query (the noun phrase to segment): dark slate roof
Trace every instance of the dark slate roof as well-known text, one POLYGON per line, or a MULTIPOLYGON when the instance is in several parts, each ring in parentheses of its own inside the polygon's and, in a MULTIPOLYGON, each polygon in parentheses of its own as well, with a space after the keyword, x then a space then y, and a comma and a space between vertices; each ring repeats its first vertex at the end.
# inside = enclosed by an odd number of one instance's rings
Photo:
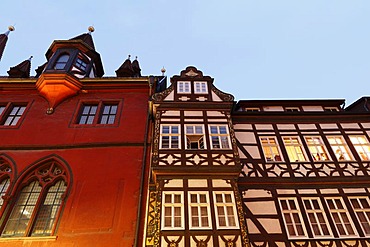
POLYGON ((132 66, 134 73, 134 77, 141 77, 141 69, 139 63, 137 59, 137 56, 133 62, 132 61, 132 66))
POLYGON ((3 53, 5 49, 6 44, 8 39, 8 34, 9 36, 10 31, 14 31, 15 30, 13 26, 9 26, 8 31, 7 30, 4 34, 0 34, 0 60, 1 60, 3 53))
POLYGON ((92 35, 89 33, 86 33, 82 34, 70 39, 71 40, 81 40, 90 47, 94 50, 95 50, 94 41, 93 43, 92 35))
POLYGON ((11 67, 9 71, 6 72, 8 73, 10 78, 28 78, 30 77, 30 73, 31 63, 32 55, 30 58, 13 67, 11 67))
POLYGON ((133 77, 135 73, 130 59, 130 54, 129 56, 119 68, 115 71, 117 76, 118 77, 133 77))

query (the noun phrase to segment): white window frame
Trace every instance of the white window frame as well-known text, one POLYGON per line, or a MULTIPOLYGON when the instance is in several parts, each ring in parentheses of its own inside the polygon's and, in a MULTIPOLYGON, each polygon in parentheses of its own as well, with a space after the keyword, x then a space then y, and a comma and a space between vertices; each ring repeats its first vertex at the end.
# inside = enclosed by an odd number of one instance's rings
POLYGON ((244 111, 247 112, 260 112, 261 111, 260 108, 256 107, 248 107, 244 108, 244 111))
POLYGON ((344 136, 327 136, 328 141, 338 161, 349 161, 353 160, 353 158, 348 146, 343 137, 344 136))
POLYGON ((160 129, 160 149, 180 149, 181 147, 181 142, 180 140, 181 136, 181 132, 180 125, 172 124, 174 125, 165 124, 161 124, 160 129), (163 147, 163 139, 164 137, 168 137, 169 141, 169 147, 163 147), (163 133, 163 127, 169 127, 169 133, 163 133), (175 138, 172 137, 177 137, 177 147, 172 147, 174 146, 173 143, 175 138), (172 129, 173 127, 177 127, 178 131, 178 133, 171 133, 173 132, 172 129))
POLYGON ((305 152, 300 139, 298 136, 284 136, 282 137, 284 144, 285 148, 289 158, 290 162, 302 162, 307 161, 307 156, 306 158, 305 152))
POLYGON ((338 107, 323 107, 323 110, 327 112, 338 112, 338 110, 339 112, 338 107))
POLYGON ((331 215, 331 217, 336 228, 337 232, 340 237, 350 237, 357 236, 356 228, 355 227, 349 214, 345 204, 342 198, 338 197, 328 197, 330 198, 325 198, 325 200, 331 215), (344 228, 343 229, 345 233, 341 233, 339 229, 338 230, 338 226, 342 228, 344 228), (348 232, 348 227, 352 228, 353 233, 352 234, 348 232), (332 205, 333 207, 329 206, 332 205), (331 203, 328 202, 331 201, 331 203), (346 220, 347 217, 347 222, 346 220))
POLYGON ((287 112, 297 112, 301 111, 299 107, 286 107, 283 109, 287 112))
POLYGON ((283 157, 281 153, 280 147, 276 138, 277 137, 271 136, 261 136, 259 137, 261 144, 262 148, 266 162, 270 163, 273 162, 284 162, 283 157), (264 138, 267 141, 265 142, 264 143, 264 138))
POLYGON ((180 94, 190 94, 191 92, 191 85, 190 81, 178 81, 177 84, 177 93, 180 94))
POLYGON ((210 143, 211 149, 219 149, 217 150, 224 149, 230 149, 232 148, 230 139, 229 130, 227 125, 209 125, 209 133, 210 143), (213 138, 217 139, 217 140, 219 147, 214 147, 213 140, 213 138), (225 128, 226 132, 227 133, 220 133, 220 128, 225 128), (217 130, 217 133, 212 133, 211 129, 213 128, 214 126, 217 130), (223 143, 226 143, 223 141, 227 141, 227 146, 229 147, 224 147, 223 143))
POLYGON ((194 93, 197 94, 208 94, 208 85, 207 81, 194 81, 194 93))
POLYGON ((367 139, 366 136, 362 135, 350 135, 349 137, 351 141, 352 144, 356 150, 356 151, 361 159, 361 160, 368 161, 370 160, 370 144, 367 139))
POLYGON ((306 136, 304 137, 309 150, 312 158, 315 162, 322 161, 329 161, 331 160, 325 145, 323 142, 321 137, 319 136, 306 136))
POLYGON ((349 202, 350 200, 353 209, 356 215, 356 217, 363 231, 366 236, 370 236, 370 201, 368 197, 362 196, 358 196, 360 197, 349 197, 349 202), (358 204, 361 207, 355 207, 355 206, 352 200, 356 200, 358 204), (366 220, 367 221, 362 221, 359 216, 361 213, 366 220), (362 201, 366 201, 367 205, 367 207, 366 208, 362 201), (367 225, 367 229, 366 230, 364 226, 365 224, 367 225))
MULTIPOLYGON (((206 143, 204 135, 204 126, 202 125, 197 125, 187 124, 183 127, 185 127, 185 148, 191 150, 202 150, 206 149, 206 143), (199 138, 198 143, 198 148, 194 148, 188 147, 188 139, 193 138, 199 138), (203 144, 203 148, 201 148, 201 143, 199 142, 202 138, 203 144), (193 129, 190 131, 191 133, 188 132, 188 128, 189 128, 193 129), (201 130, 201 133, 199 133, 199 130, 201 130)), ((192 142, 191 140, 190 142, 192 142)))
POLYGON ((305 207, 306 212, 308 220, 310 225, 309 226, 311 230, 313 235, 317 238, 324 238, 333 237, 333 234, 329 224, 328 221, 326 214, 321 203, 320 198, 310 198, 306 197, 308 198, 302 198, 304 207, 305 207), (320 232, 320 234, 316 234, 314 230, 313 223, 317 224, 317 227, 320 232), (329 235, 324 235, 322 225, 325 225, 329 233, 329 235), (315 208, 313 204, 313 200, 317 201, 318 203, 319 208, 315 208), (311 207, 309 210, 307 207, 305 201, 309 201, 311 207), (310 217, 310 213, 313 216, 316 222, 312 222, 310 217), (318 215, 321 215, 324 222, 320 222, 318 215))
POLYGON ((209 197, 209 193, 205 191, 203 192, 191 191, 189 192, 188 193, 188 197, 189 227, 191 229, 212 229, 210 205, 209 197), (202 226, 202 219, 204 215, 202 217, 201 212, 202 208, 206 208, 206 217, 208 226, 202 226), (197 218, 198 220, 198 226, 193 226, 193 218, 197 218), (201 195, 205 196, 205 202, 201 202, 200 199, 201 195), (192 202, 192 195, 196 195, 196 202, 192 202), (197 213, 197 215, 193 216, 193 213, 192 208, 196 209, 197 213))
POLYGON ((279 198, 279 203, 287 234, 290 239, 304 238, 308 238, 308 236, 306 228, 303 220, 301 211, 296 198, 279 198), (297 229, 300 225, 301 226, 303 233, 303 235, 299 235, 297 229), (291 227, 294 231, 295 235, 291 235, 289 229, 291 227), (285 209, 283 205, 283 201, 285 201, 287 208, 285 209), (289 223, 285 220, 288 216, 291 222, 289 223), (292 206, 290 202, 292 202, 294 206, 294 209, 292 206), (299 220, 299 222, 296 221, 299 220))
POLYGON ((182 191, 163 191, 162 198, 162 219, 161 225, 162 230, 181 230, 185 229, 184 215, 184 195, 182 191), (174 226, 175 224, 175 214, 174 212, 176 208, 180 208, 181 226, 174 226), (166 208, 170 208, 171 212, 170 219, 171 217, 171 226, 165 226, 165 218, 169 216, 166 215, 166 208), (180 202, 175 202, 174 199, 176 195, 180 195, 180 202), (167 195, 171 196, 171 202, 165 202, 166 198, 166 194, 167 195))
POLYGON ((213 195, 215 211, 216 223, 218 229, 238 229, 239 227, 238 217, 234 195, 232 191, 213 191, 213 195), (225 226, 220 226, 220 220, 218 210, 220 207, 224 214, 225 226), (221 195, 222 197, 222 202, 217 202, 217 195, 221 195), (226 202, 225 197, 225 196, 229 195, 231 199, 231 202, 226 202), (231 207, 233 215, 229 215, 227 209, 231 207), (235 225, 231 225, 231 223, 229 218, 232 218, 235 223, 235 225))

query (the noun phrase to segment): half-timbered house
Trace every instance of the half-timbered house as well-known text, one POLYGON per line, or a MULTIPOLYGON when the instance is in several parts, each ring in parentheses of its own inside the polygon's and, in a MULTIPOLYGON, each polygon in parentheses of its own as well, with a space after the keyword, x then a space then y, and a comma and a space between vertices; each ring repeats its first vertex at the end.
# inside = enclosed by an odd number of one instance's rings
POLYGON ((370 246, 370 176, 370 121, 367 105, 367 98, 363 98, 343 110, 344 100, 242 100, 236 104, 232 117, 242 168, 238 183, 241 194, 249 238, 251 246, 287 246, 292 247, 307 246, 370 246))
POLYGON ((241 204, 241 199, 237 190, 237 179, 240 172, 240 166, 235 136, 232 127, 230 114, 233 104, 233 96, 222 92, 213 85, 213 78, 206 76, 194 67, 187 67, 180 75, 171 77, 171 85, 164 91, 154 95, 152 101, 153 105, 154 127, 151 168, 152 169, 151 186, 149 197, 145 242, 145 246, 179 247, 202 246, 246 246, 247 242, 246 231, 241 204))

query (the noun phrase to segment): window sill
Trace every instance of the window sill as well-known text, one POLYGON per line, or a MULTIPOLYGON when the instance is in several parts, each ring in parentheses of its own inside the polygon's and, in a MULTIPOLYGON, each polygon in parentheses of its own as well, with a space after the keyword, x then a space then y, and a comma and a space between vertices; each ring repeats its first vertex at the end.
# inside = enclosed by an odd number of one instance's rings
POLYGON ((54 242, 57 238, 57 236, 41 236, 37 237, 0 237, 0 243, 4 242, 17 241, 50 241, 54 240, 54 242))

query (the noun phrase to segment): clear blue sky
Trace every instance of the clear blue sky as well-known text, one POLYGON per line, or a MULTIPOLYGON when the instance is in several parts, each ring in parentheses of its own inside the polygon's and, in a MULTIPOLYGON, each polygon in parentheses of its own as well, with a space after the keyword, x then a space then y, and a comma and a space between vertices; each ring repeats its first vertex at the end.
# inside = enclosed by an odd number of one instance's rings
POLYGON ((106 76, 113 76, 116 70, 130 54, 134 57, 138 55, 143 75, 161 75, 160 69, 164 66, 167 70, 166 75, 171 76, 177 74, 187 66, 193 65, 215 79, 215 85, 221 90, 231 93, 238 99, 314 99, 331 98, 346 99, 347 106, 358 98, 370 94, 370 0, 255 0, 225 1, 191 0, 187 1, 165 0, 134 0, 130 1, 114 0, 97 1, 75 0, 52 1, 48 0, 0 0, 0 32, 6 32, 8 25, 15 25, 16 31, 11 33, 0 66, 0 75, 7 75, 6 70, 33 55, 31 75, 35 75, 34 69, 45 62, 45 53, 54 39, 68 39, 86 32, 89 25, 96 27, 93 36, 96 49, 101 55, 106 76))

